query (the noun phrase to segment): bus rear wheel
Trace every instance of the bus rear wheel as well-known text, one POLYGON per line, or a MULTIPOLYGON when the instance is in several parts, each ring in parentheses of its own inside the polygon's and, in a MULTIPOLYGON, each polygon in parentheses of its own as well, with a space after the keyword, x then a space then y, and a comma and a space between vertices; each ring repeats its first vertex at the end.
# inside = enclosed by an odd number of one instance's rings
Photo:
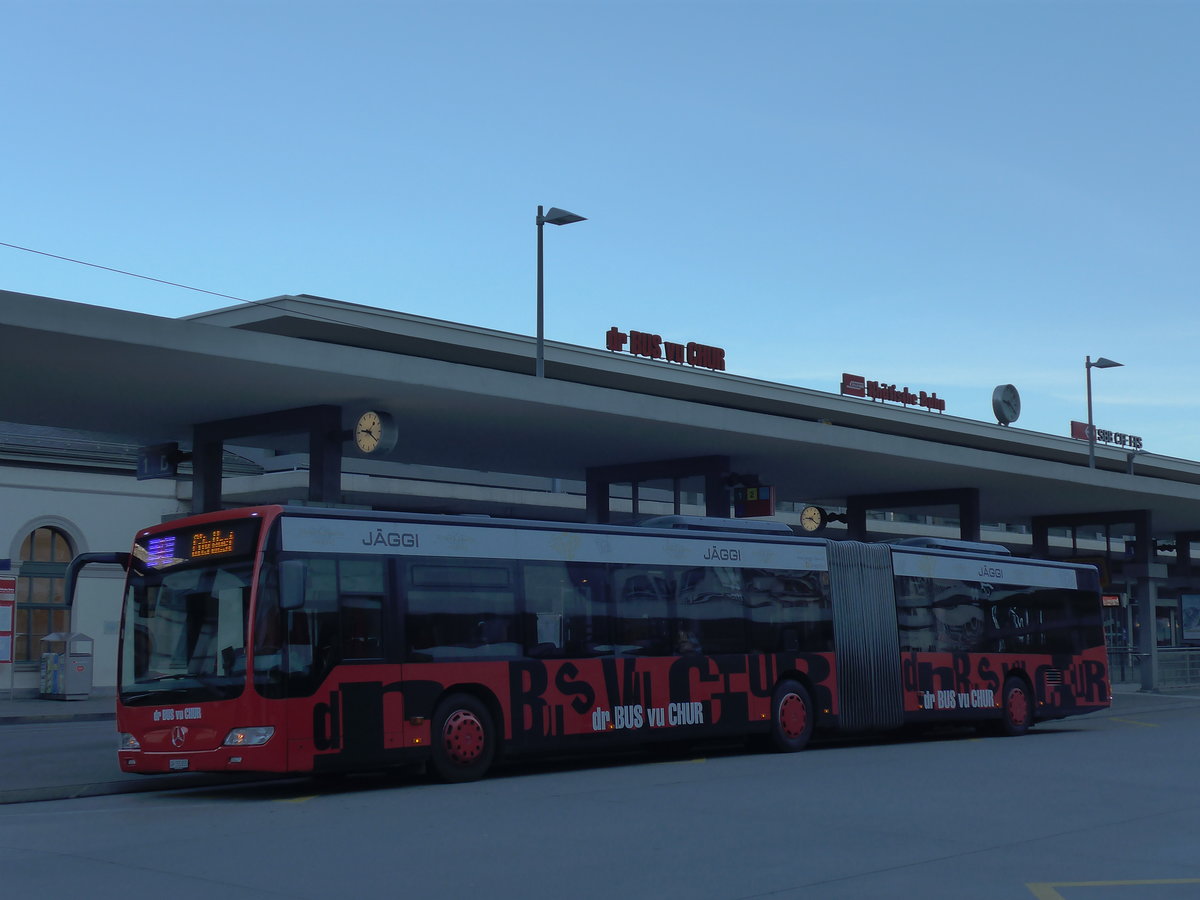
POLYGON ((483 703, 475 697, 467 694, 454 694, 442 701, 435 712, 432 734, 431 762, 435 773, 440 780, 447 782, 465 782, 479 779, 487 772, 495 756, 497 740, 492 717, 483 703))
POLYGON ((1027 732, 1032 723, 1033 704, 1027 685, 1023 680, 1013 677, 1006 680, 1003 688, 1001 717, 998 727, 999 734, 1006 736, 1020 736, 1027 732))
POLYGON ((803 685, 795 681, 787 680, 780 683, 772 696, 772 742, 774 747, 781 752, 795 752, 804 749, 812 734, 815 723, 815 718, 812 701, 808 691, 803 685))

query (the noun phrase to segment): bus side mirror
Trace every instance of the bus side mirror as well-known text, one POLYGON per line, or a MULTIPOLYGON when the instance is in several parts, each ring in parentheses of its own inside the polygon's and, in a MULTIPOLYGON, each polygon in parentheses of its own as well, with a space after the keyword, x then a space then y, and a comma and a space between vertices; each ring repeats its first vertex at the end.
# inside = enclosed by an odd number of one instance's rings
POLYGON ((67 609, 73 608, 77 583, 80 571, 89 564, 113 564, 120 565, 127 573, 130 568, 132 556, 129 552, 90 552, 76 555, 69 563, 65 574, 64 597, 67 609))
POLYGON ((279 577, 279 607, 284 610, 294 610, 302 608, 304 604, 307 564, 305 560, 297 559, 288 559, 280 562, 278 567, 279 577))

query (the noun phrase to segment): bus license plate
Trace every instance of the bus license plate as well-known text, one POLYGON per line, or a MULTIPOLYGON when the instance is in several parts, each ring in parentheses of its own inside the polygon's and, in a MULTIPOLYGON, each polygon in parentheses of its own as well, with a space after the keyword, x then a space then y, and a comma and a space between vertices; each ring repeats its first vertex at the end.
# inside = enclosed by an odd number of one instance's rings
POLYGON ((189 760, 185 759, 172 759, 168 761, 170 770, 186 770, 189 766, 189 760))

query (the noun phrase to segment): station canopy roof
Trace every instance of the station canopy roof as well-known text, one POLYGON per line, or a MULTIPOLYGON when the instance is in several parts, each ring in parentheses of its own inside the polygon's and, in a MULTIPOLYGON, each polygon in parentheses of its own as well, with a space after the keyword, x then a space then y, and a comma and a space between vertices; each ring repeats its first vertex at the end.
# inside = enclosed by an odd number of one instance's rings
MULTIPOLYGON (((339 405, 347 430, 362 409, 383 409, 396 416, 401 439, 388 459, 372 462, 346 450, 346 469, 384 474, 391 463, 582 481, 588 468, 727 455, 735 472, 752 473, 775 487, 779 498, 842 507, 854 495, 979 488, 982 522, 1024 523, 1034 516, 1151 510, 1155 534, 1200 531, 1200 463, 1141 452, 1130 475, 1126 452, 1097 445, 1097 469, 1088 469, 1086 442, 991 423, 549 341, 545 344, 545 379, 534 378, 534 338, 303 295, 282 296, 176 320, 0 290, 1 376, 0 421, 99 433, 145 446, 174 441, 189 448, 193 425, 317 405, 339 405)), ((302 436, 271 435, 240 440, 236 443, 287 454, 303 451, 302 436)))

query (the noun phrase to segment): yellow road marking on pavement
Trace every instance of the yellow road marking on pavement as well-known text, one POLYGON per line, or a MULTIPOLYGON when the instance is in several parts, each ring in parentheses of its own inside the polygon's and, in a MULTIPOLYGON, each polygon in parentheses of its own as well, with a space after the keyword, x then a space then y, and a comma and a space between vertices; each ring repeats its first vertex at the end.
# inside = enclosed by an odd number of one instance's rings
POLYGON ((1156 880, 1128 880, 1073 882, 1039 883, 1030 883, 1026 885, 1038 900, 1066 900, 1056 888, 1137 886, 1200 884, 1200 879, 1160 879, 1156 880))
POLYGON ((1126 723, 1136 725, 1143 727, 1160 727, 1157 723, 1152 723, 1144 722, 1137 720, 1119 717, 1113 717, 1111 721, 1126 723))

